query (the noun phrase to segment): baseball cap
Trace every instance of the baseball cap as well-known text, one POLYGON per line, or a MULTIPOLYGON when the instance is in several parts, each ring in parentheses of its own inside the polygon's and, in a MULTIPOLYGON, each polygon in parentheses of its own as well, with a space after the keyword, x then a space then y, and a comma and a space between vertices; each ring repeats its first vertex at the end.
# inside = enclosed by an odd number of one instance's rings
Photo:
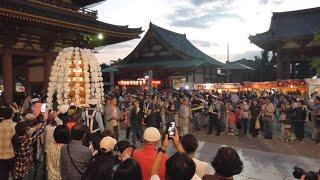
POLYGON ((158 129, 153 127, 148 127, 150 128, 147 128, 144 132, 143 138, 147 141, 151 142, 155 142, 160 140, 161 136, 159 131, 158 129))
POLYGON ((117 140, 109 136, 105 137, 100 141, 100 149, 102 149, 105 151, 103 152, 108 152, 112 151, 117 143, 117 140))

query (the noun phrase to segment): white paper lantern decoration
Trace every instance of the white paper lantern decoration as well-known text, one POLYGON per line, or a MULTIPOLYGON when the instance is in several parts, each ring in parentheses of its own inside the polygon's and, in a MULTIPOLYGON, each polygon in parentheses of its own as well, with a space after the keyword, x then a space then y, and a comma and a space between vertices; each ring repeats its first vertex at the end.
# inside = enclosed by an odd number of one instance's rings
POLYGON ((52 66, 49 80, 50 80, 48 88, 47 99, 47 106, 50 110, 52 107, 52 103, 54 94, 56 93, 57 101, 58 105, 67 104, 71 102, 75 102, 79 105, 87 105, 89 98, 97 98, 100 103, 103 99, 103 80, 99 65, 93 53, 88 49, 83 49, 76 47, 69 47, 63 49, 56 58, 56 59, 52 66))

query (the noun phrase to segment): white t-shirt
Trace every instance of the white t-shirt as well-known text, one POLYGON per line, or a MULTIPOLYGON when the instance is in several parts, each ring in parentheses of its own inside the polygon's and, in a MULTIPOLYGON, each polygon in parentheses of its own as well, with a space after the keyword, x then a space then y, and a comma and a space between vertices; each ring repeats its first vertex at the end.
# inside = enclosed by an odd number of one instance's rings
MULTIPOLYGON (((157 175, 152 175, 150 178, 150 180, 160 180, 160 177, 157 175)), ((201 178, 195 174, 191 179, 192 180, 201 180, 201 178)))
POLYGON ((207 174, 211 175, 214 174, 213 169, 209 164, 209 163, 201 161, 195 158, 193 158, 193 160, 196 166, 196 175, 200 178, 204 177, 203 176, 207 174))

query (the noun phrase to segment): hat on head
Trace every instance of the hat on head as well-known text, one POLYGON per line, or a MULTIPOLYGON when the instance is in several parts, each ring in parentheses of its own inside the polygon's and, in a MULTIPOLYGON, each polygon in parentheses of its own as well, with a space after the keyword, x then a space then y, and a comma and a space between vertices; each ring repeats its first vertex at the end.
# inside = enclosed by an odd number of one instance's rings
POLYGON ((159 131, 158 129, 153 127, 148 127, 150 128, 147 128, 144 132, 143 138, 147 141, 151 142, 155 142, 160 140, 161 136, 159 131))
POLYGON ((117 140, 109 136, 105 137, 100 141, 100 149, 104 149, 104 152, 108 152, 112 151, 117 143, 117 140))
POLYGON ((89 99, 88 104, 91 105, 97 105, 98 103, 98 99, 89 99))
POLYGON ((59 108, 59 112, 62 114, 63 114, 67 113, 69 109, 69 105, 65 104, 63 106, 62 104, 59 108))
POLYGON ((40 101, 40 99, 38 98, 33 98, 32 100, 31 98, 31 103, 34 103, 40 101))
POLYGON ((35 115, 31 114, 32 113, 27 113, 24 117, 24 119, 28 121, 32 121, 32 120, 36 119, 35 115))

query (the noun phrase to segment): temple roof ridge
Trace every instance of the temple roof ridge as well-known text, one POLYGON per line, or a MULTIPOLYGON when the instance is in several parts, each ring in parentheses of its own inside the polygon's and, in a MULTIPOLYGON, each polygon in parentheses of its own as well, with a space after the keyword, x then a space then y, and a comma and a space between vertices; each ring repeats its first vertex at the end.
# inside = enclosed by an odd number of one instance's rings
POLYGON ((163 40, 167 44, 176 50, 190 57, 190 58, 197 59, 205 61, 212 61, 214 64, 219 65, 223 65, 223 63, 211 57, 204 53, 196 47, 186 38, 186 34, 183 34, 172 31, 161 27, 154 24, 150 22, 149 26, 151 31, 155 33, 157 37, 163 40))

